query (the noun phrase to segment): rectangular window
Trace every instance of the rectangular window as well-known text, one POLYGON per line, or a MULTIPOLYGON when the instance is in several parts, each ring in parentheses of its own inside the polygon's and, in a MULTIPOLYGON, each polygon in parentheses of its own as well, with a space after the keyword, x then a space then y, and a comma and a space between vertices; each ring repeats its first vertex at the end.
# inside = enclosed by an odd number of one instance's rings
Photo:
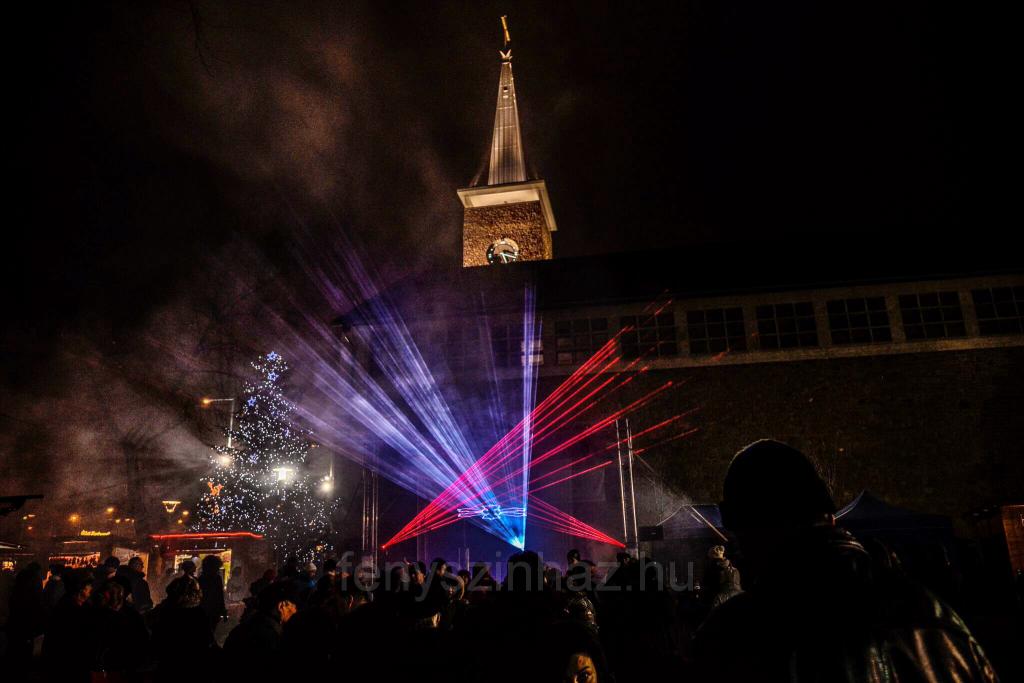
POLYGON ((905 337, 909 341, 961 337, 966 336, 966 329, 958 293, 954 291, 945 291, 903 295, 898 296, 905 337))
POLYGON ((819 343, 813 306, 810 302, 758 305, 756 309, 757 326, 761 349, 785 349, 803 347, 817 347, 819 343))
POLYGON ((972 297, 974 302, 980 334, 986 336, 1008 334, 1019 334, 1024 332, 1024 286, 977 289, 972 291, 972 297))
POLYGON ((528 344, 523 335, 523 326, 521 322, 493 325, 491 331, 491 341, 495 366, 508 368, 515 367, 520 367, 525 364, 543 365, 543 343, 541 339, 535 338, 528 344))
POLYGON ((624 316, 620 318, 622 328, 631 328, 620 336, 620 342, 623 358, 634 359, 644 356, 656 358, 678 356, 677 332, 674 312, 663 312, 656 314, 643 314, 636 316, 624 316))
POLYGON ((834 300, 827 303, 828 318, 833 343, 839 345, 881 342, 888 342, 892 340, 890 324, 884 297, 858 298, 834 300))
POLYGON ((609 337, 608 330, 609 326, 607 317, 588 319, 560 320, 555 322, 555 348, 557 365, 574 365, 583 363, 588 359, 608 341, 609 337))
POLYGON ((727 351, 747 351, 747 344, 742 309, 738 307, 724 308, 687 312, 690 354, 695 355, 715 354, 727 351))

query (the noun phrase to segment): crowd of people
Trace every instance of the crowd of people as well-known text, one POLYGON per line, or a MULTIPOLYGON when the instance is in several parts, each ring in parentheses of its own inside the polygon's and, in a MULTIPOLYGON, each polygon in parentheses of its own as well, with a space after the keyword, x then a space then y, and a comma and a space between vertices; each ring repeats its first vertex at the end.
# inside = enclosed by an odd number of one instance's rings
POLYGON ((124 681, 303 679, 328 673, 342 679, 381 681, 564 681, 574 683, 649 681, 994 681, 998 678, 982 649, 953 610, 902 572, 892 552, 875 543, 867 548, 834 523, 835 506, 824 484, 804 455, 781 443, 761 440, 735 457, 724 483, 723 518, 745 560, 743 581, 722 545, 709 549, 700 588, 685 581, 680 586, 670 566, 622 553, 606 575, 574 549, 563 567, 547 566, 535 552, 525 551, 510 557, 500 583, 484 563, 456 571, 445 561, 392 563, 378 570, 333 560, 303 564, 294 556, 245 587, 236 570, 225 585, 221 562, 214 556, 182 563, 155 602, 138 557, 123 566, 113 557, 97 570, 51 567, 46 585, 41 567, 29 564, 17 577, 8 620, 5 680, 124 681), (234 600, 244 601, 244 613, 219 646, 216 634, 234 600), (34 659, 32 647, 42 635, 41 655, 34 659))

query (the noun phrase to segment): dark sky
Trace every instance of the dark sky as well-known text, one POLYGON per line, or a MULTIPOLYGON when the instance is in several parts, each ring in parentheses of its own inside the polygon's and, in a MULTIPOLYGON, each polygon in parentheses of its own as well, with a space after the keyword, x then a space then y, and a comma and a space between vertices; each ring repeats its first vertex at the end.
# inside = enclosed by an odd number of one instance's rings
MULTIPOLYGON (((11 231, 22 244, 15 282, 32 282, 22 313, 33 319, 59 299, 60 319, 85 314, 120 320, 144 314, 149 301, 175 292, 195 253, 220 245, 230 234, 287 236, 288 227, 259 198, 275 187, 293 203, 330 206, 358 236, 398 235, 438 262, 457 261, 459 221, 454 189, 469 182, 485 160, 497 77, 498 14, 510 14, 526 149, 531 170, 548 180, 559 221, 558 254, 565 256, 673 244, 772 238, 807 232, 917 236, 965 225, 991 204, 993 126, 1003 112, 997 51, 989 42, 989 17, 922 2, 823 8, 823 3, 439 3, 173 3, 145 7, 84 3, 27 17, 9 47, 15 121, 9 141, 19 153, 13 171, 26 186, 12 207, 21 216, 11 231), (427 235, 407 217, 427 212, 438 220, 427 235)), ((395 246, 379 257, 402 262, 395 246)))
MULTIPOLYGON (((1012 93, 998 19, 973 6, 935 3, 636 3, 564 2, 510 3, 169 2, 46 6, 13 15, 4 43, 7 102, 6 312, 1 456, 19 458, 53 440, 46 416, 74 410, 76 358, 104 367, 153 363, 152 339, 173 345, 175 322, 153 322, 179 306, 228 287, 210 263, 251 248, 276 265, 301 220, 317 235, 345 229, 390 276, 460 260, 460 209, 454 190, 469 183, 486 161, 498 77, 499 15, 509 14, 528 167, 548 182, 559 225, 555 254, 566 257, 660 246, 755 240, 785 245, 810 234, 841 249, 848 241, 878 240, 887 246, 971 236, 996 239, 1006 227, 1002 128, 1012 93)), ((158 402, 183 391, 149 377, 144 390, 158 402)))

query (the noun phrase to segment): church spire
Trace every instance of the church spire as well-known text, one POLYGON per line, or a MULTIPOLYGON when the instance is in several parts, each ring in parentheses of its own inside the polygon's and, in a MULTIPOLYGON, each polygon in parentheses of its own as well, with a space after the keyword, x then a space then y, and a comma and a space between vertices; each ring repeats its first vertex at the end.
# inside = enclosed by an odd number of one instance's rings
POLYGON ((526 176, 511 63, 512 56, 506 16, 501 17, 504 45, 500 52, 501 68, 488 180, 487 184, 464 188, 457 191, 464 208, 463 229, 463 265, 468 267, 492 264, 508 264, 515 261, 539 261, 553 258, 552 233, 557 229, 545 181, 539 178, 527 180, 526 176))
POLYGON ((501 59, 501 67, 496 111, 490 158, 488 185, 496 185, 526 181, 525 167, 511 62, 512 56, 511 43, 506 16, 501 16, 504 42, 504 49, 499 51, 501 59))

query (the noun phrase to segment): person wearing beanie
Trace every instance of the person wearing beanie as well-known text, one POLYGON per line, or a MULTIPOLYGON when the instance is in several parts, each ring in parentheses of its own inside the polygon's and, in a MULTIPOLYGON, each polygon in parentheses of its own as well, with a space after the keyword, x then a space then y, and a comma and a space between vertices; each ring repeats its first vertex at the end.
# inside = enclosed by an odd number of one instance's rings
POLYGON ((998 681, 997 676, 979 646, 958 616, 945 604, 902 575, 874 567, 867 552, 852 535, 836 526, 834 500, 811 462, 797 449, 774 440, 759 440, 740 450, 733 459, 725 477, 720 511, 725 528, 733 534, 752 576, 746 590, 713 609, 698 631, 694 645, 695 679, 706 681, 896 681, 998 681))

